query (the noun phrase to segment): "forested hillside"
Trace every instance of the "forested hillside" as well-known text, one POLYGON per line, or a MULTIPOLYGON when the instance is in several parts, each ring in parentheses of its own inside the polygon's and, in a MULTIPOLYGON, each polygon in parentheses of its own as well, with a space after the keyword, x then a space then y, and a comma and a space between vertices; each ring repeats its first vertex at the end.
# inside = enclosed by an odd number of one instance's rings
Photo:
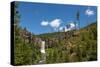
POLYGON ((46 59, 45 63, 49 64, 50 63, 58 63, 75 62, 89 61, 93 61, 97 60, 97 22, 95 22, 85 27, 78 30, 72 30, 65 32, 56 32, 48 33, 44 34, 36 35, 27 30, 27 28, 21 28, 21 26, 19 26, 20 20, 20 15, 17 9, 18 6, 17 3, 16 3, 14 11, 14 18, 15 16, 14 23, 14 44, 11 45, 14 45, 14 63, 15 65, 19 65, 36 64, 40 64, 39 62, 41 59, 41 54, 40 50, 41 46, 40 41, 45 41, 45 45, 46 59))
POLYGON ((90 25, 89 26, 79 30, 74 30, 66 32, 59 32, 43 34, 39 35, 35 35, 29 34, 29 33, 26 29, 22 29, 18 28, 14 31, 16 31, 15 36, 15 42, 14 47, 15 47, 14 51, 15 55, 14 54, 15 58, 15 63, 16 65, 31 64, 38 64, 41 59, 40 46, 42 46, 38 43, 40 39, 41 40, 44 40, 46 43, 45 48, 46 46, 46 63, 56 63, 71 62, 88 61, 98 60, 97 59, 97 28, 96 30, 97 25, 98 24, 94 23, 90 25))
POLYGON ((96 30, 97 25, 98 24, 94 23, 90 25, 89 26, 79 30, 75 31, 76 30, 66 32, 62 32, 52 33, 40 35, 40 37, 46 41, 46 45, 47 49, 46 48, 47 54, 47 63, 67 62, 82 61, 89 61, 96 60, 97 58, 97 28, 96 30))

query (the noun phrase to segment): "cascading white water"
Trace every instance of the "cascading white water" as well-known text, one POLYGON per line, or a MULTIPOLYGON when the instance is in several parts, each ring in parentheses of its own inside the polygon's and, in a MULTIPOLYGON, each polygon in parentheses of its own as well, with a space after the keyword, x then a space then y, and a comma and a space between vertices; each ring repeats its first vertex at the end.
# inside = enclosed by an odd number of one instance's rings
POLYGON ((45 63, 46 59, 45 48, 45 41, 41 41, 41 50, 40 48, 41 56, 41 60, 38 62, 41 64, 45 63))
POLYGON ((41 41, 41 50, 40 48, 41 53, 45 53, 45 41, 41 41))

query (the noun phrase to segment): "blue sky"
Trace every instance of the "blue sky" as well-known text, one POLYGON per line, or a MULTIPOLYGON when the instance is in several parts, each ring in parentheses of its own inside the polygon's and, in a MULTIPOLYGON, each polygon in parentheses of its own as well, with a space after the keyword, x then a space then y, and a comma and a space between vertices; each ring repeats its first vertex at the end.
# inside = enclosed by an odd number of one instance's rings
POLYGON ((18 10, 19 10, 21 16, 20 21, 20 25, 22 28, 26 27, 28 31, 29 31, 35 34, 41 34, 45 33, 54 32, 58 31, 60 27, 62 27, 71 22, 77 21, 76 20, 76 14, 79 9, 80 17, 80 27, 82 28, 86 26, 87 26, 87 22, 91 23, 96 21, 97 17, 97 7, 95 6, 86 6, 70 5, 65 5, 59 4, 61 5, 56 4, 58 5, 52 4, 47 4, 37 3, 23 2, 19 2, 19 6, 18 10))

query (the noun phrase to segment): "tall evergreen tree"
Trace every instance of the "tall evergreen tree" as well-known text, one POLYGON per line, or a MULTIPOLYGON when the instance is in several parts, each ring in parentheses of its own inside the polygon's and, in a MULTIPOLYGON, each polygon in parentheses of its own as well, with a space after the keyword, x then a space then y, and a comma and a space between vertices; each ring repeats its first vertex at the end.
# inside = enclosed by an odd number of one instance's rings
POLYGON ((76 27, 77 29, 77 22, 78 24, 78 30, 80 28, 80 24, 79 20, 80 18, 80 14, 79 9, 76 14, 76 21, 77 19, 76 27))
POLYGON ((14 6, 14 25, 17 26, 19 25, 20 19, 20 15, 18 9, 18 2, 13 2, 15 3, 14 6))

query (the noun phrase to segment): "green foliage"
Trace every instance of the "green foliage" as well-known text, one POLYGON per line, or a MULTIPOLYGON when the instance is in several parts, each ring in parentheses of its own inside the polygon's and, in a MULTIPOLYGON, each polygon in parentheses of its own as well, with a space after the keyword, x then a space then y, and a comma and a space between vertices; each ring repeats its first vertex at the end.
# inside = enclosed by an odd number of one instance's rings
MULTIPOLYGON (((64 32, 48 33, 49 34, 38 35, 42 38, 46 38, 44 39, 50 38, 50 40, 53 40, 55 38, 57 39, 53 41, 52 46, 53 47, 48 47, 46 51, 47 53, 46 63, 56 63, 67 62, 71 62, 86 61, 90 61, 97 60, 97 34, 96 23, 94 23, 92 24, 87 27, 86 27, 83 29, 75 31, 75 32, 79 32, 76 36, 72 34, 74 36, 68 37, 63 35, 65 35, 64 32), (58 40, 57 42, 55 41, 58 40), (64 39, 61 39, 62 38, 64 39)), ((48 45, 50 44, 45 44, 48 45)))
POLYGON ((18 4, 20 3, 16 2, 15 1, 14 8, 14 25, 18 26, 20 21, 20 15, 18 9, 18 4))
POLYGON ((25 64, 23 65, 28 64, 37 64, 39 62, 40 58, 40 52, 38 48, 37 49, 37 45, 26 42, 23 42, 25 41, 21 38, 17 38, 15 42, 15 47, 14 45, 15 49, 14 47, 14 52, 15 64, 17 65, 21 65, 25 64))
POLYGON ((19 26, 20 20, 20 16, 19 12, 17 8, 18 8, 18 2, 15 2, 15 6, 13 7, 15 7, 14 12, 14 64, 16 65, 20 65, 33 64, 37 64, 39 62, 40 58, 40 52, 38 46, 38 44, 32 43, 27 42, 27 37, 26 39, 25 32, 23 31, 29 32, 27 31, 24 29, 23 29, 19 26))
MULTIPOLYGON (((66 32, 59 32, 49 33, 38 35, 31 34, 31 37, 30 37, 25 33, 30 33, 26 28, 22 29, 19 25, 20 21, 20 17, 21 19, 18 9, 18 2, 15 2, 14 17, 14 61, 15 65, 19 65, 34 64, 39 64, 40 59, 41 61, 40 45, 40 44, 35 42, 34 40, 35 38, 39 38, 45 41, 46 43, 46 62, 44 63, 59 63, 70 62, 87 61, 92 61, 97 60, 97 25, 98 24, 94 23, 82 29, 74 31, 75 30, 73 30, 66 32), (75 34, 76 33, 78 34, 75 34), (34 39, 31 39, 32 38, 34 39)), ((79 21, 79 16, 80 16, 79 12, 77 12, 76 16, 78 23, 79 21)))
MULTIPOLYGON (((64 33, 66 32, 61 32, 49 33, 45 34, 37 35, 32 34, 32 36, 35 40, 35 38, 40 38, 45 41, 46 41, 46 62, 44 63, 58 63, 71 62, 88 61, 92 61, 97 60, 97 34, 96 23, 94 23, 89 26, 79 30, 75 31, 71 31, 64 33), (77 35, 71 34, 70 35, 68 34, 72 32, 75 33, 79 32, 78 33, 77 35)), ((28 41, 27 37, 24 36, 26 31, 27 33, 29 32, 25 29, 23 29, 18 26, 19 27, 15 27, 14 36, 14 59, 15 65, 19 65, 34 64, 39 64, 40 59, 41 61, 40 45, 41 44, 35 43, 35 41, 31 42, 32 43, 28 42, 28 41)))

